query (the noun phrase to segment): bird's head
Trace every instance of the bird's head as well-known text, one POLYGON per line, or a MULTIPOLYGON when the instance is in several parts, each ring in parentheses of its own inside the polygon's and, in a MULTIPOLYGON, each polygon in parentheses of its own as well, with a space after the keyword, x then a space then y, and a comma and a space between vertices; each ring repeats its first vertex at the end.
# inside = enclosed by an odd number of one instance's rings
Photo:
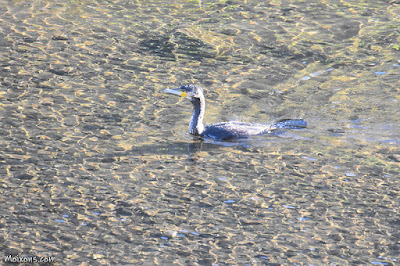
POLYGON ((191 101, 191 102, 204 98, 203 93, 203 89, 200 87, 196 85, 191 85, 185 85, 180 87, 176 89, 165 89, 164 92, 169 93, 183 97, 191 101))

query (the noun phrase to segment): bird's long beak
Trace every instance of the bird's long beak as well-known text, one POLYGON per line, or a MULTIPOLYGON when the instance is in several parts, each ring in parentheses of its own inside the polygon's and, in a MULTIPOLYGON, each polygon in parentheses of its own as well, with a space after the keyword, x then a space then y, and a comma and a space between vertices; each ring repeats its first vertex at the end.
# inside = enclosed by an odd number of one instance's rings
POLYGON ((165 89, 164 92, 177 95, 183 97, 187 97, 187 93, 185 91, 177 89, 165 89))

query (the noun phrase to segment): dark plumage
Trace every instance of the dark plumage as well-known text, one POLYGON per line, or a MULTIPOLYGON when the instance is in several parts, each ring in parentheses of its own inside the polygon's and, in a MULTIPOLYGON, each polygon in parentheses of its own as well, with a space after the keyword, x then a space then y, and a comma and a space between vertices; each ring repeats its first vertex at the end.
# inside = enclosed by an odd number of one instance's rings
POLYGON ((277 129, 292 129, 305 128, 307 124, 304 120, 300 119, 289 120, 281 120, 270 125, 257 124, 253 123, 235 122, 226 122, 210 125, 204 127, 203 121, 205 110, 205 100, 202 87, 194 85, 186 85, 175 89, 165 89, 164 92, 170 93, 184 97, 190 101, 193 105, 193 113, 189 125, 189 133, 195 135, 216 140, 226 140, 238 138, 243 138, 251 136, 264 134, 277 129))

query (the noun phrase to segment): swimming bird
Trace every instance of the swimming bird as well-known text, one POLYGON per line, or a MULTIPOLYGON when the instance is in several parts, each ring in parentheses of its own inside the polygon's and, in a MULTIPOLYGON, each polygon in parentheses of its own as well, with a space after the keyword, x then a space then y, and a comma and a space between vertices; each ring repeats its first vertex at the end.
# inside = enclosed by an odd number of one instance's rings
POLYGON ((180 96, 189 100, 193 106, 193 113, 189 125, 189 133, 193 135, 212 139, 218 141, 222 141, 241 138, 246 138, 252 136, 266 134, 278 129, 296 129, 305 128, 308 124, 302 119, 288 119, 280 120, 269 125, 255 123, 235 122, 225 122, 204 126, 203 121, 205 110, 205 100, 203 90, 200 86, 191 84, 182 86, 176 89, 165 89, 164 92, 180 96))

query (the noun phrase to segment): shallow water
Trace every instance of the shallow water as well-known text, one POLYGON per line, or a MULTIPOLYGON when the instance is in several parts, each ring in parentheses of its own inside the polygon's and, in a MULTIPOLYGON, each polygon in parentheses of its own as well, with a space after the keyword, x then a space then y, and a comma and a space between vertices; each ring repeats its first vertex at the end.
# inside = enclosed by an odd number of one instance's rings
POLYGON ((0 1, 0 151, 1 191, 0 202, 1 256, 54 256, 59 264, 167 264, 330 265, 363 264, 396 265, 400 259, 399 177, 400 155, 399 87, 400 83, 400 4, 396 1, 271 1, 263 3, 256 1, 21 1, 0 1), (189 136, 187 128, 191 113, 190 103, 162 93, 163 89, 189 83, 202 84, 206 90, 207 108, 205 120, 209 123, 231 120, 265 122, 286 118, 304 118, 309 128, 233 142, 200 141, 189 136))

